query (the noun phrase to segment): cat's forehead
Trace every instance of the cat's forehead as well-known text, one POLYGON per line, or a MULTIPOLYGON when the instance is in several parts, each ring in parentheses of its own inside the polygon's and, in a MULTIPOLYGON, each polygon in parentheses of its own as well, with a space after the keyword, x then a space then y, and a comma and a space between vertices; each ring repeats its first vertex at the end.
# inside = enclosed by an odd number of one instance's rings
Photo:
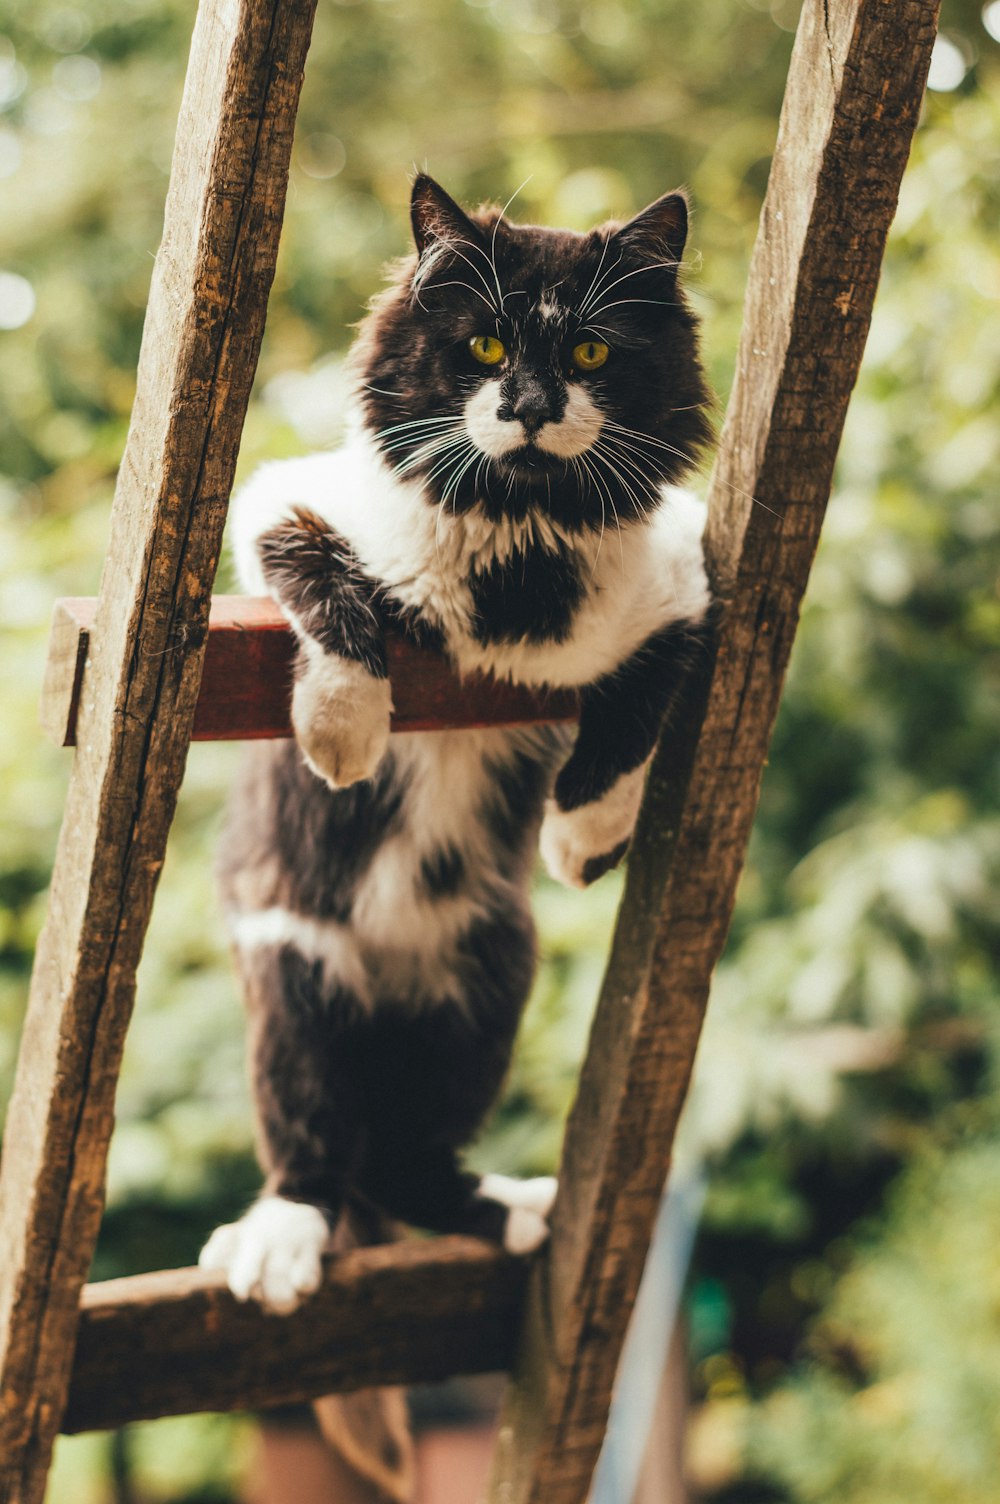
POLYGON ((580 277, 593 271, 605 245, 601 235, 579 235, 571 230, 551 230, 529 224, 510 224, 506 219, 489 227, 487 242, 501 285, 535 307, 545 303, 551 317, 579 291, 580 277))
POLYGON ((583 235, 574 232, 511 224, 503 220, 489 228, 491 254, 504 302, 504 316, 516 325, 527 326, 539 334, 555 335, 573 320, 583 289, 592 278, 606 245, 604 238, 597 234, 583 235))

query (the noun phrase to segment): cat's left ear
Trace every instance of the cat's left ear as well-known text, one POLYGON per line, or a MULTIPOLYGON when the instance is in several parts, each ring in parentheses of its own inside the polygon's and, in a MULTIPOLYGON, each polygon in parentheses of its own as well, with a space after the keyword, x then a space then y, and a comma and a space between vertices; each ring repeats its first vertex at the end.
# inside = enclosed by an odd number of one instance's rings
POLYGON ((459 206, 436 181, 425 174, 421 174, 414 180, 411 197, 411 220, 417 251, 421 255, 436 242, 471 243, 477 247, 481 242, 481 232, 459 206))
POLYGON ((679 264, 682 257, 688 229, 688 205, 684 192, 676 191, 660 198, 643 210, 617 232, 614 238, 623 246, 651 262, 671 262, 679 264))

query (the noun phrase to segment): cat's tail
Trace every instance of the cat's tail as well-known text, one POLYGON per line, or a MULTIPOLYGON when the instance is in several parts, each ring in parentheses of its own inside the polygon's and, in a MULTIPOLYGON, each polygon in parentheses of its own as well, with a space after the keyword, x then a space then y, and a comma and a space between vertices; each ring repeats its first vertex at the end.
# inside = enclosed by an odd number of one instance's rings
MULTIPOLYGON (((404 1390, 385 1387, 322 1397, 314 1402, 314 1413, 325 1441, 353 1472, 378 1490, 378 1498, 386 1504, 411 1504, 415 1488, 415 1454, 404 1390)), ((399 1235, 393 1225, 373 1210, 348 1207, 340 1217, 331 1245, 332 1251, 338 1254, 360 1247, 392 1241, 399 1235)))

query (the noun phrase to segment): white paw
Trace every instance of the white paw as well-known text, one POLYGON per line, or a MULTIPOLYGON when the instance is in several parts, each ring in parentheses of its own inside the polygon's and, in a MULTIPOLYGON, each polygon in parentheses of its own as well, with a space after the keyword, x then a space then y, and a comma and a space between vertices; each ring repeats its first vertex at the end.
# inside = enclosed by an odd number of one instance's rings
POLYGON ((527 1208, 515 1207, 508 1212, 504 1230, 503 1245, 505 1250, 516 1255, 523 1255, 536 1251, 549 1237, 549 1226, 544 1217, 527 1208))
POLYGON ((273 1196, 261 1198, 238 1222, 220 1226, 211 1236, 199 1256, 200 1268, 224 1270, 231 1293, 242 1302, 254 1298, 270 1313, 287 1314, 296 1309, 307 1296, 318 1290, 322 1275, 321 1258, 331 1236, 326 1219, 317 1207, 273 1196))
POLYGON ((309 768, 334 789, 344 788, 373 776, 387 748, 392 706, 389 680, 374 677, 361 664, 308 647, 308 667, 295 683, 292 702, 292 722, 296 738, 309 768))
POLYGON ((507 1251, 516 1254, 526 1254, 532 1252, 543 1244, 549 1235, 548 1219, 558 1188, 558 1181, 554 1176, 538 1177, 522 1180, 498 1174, 486 1174, 480 1181, 479 1194, 509 1208, 504 1230, 503 1245, 507 1251))
POLYGON ((642 797, 646 768, 645 764, 619 778, 601 799, 568 811, 560 810, 554 799, 548 799, 540 836, 540 851, 547 870, 551 876, 565 885, 583 888, 619 861, 632 834, 642 797))

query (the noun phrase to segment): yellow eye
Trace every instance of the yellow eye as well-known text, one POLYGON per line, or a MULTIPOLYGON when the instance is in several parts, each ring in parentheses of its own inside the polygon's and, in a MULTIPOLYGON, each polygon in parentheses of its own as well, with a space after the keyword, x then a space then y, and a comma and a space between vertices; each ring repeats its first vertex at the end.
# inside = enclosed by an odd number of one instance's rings
POLYGON ((574 365, 580 370, 589 371, 596 370, 606 362, 609 354, 609 348, 606 343, 599 341, 585 341, 574 348, 571 357, 574 365))
POLYGON ((469 349, 475 360, 482 364, 490 366, 499 364, 504 358, 506 354, 505 346, 499 339, 486 335, 481 335, 472 338, 469 342, 469 349))

